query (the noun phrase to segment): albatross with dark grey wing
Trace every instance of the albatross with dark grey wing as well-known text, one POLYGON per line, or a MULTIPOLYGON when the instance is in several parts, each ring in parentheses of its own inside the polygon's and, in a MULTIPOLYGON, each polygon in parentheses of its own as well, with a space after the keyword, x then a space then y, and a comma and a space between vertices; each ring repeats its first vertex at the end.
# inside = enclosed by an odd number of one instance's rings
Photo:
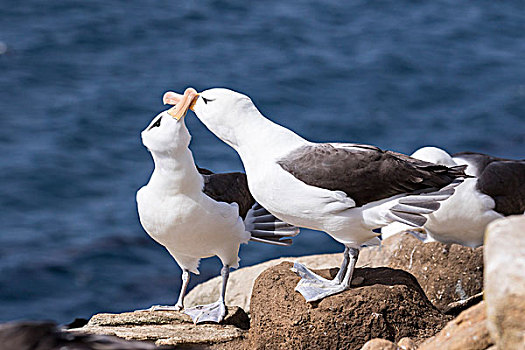
POLYGON ((208 170, 196 167, 189 146, 191 137, 183 120, 176 120, 167 112, 161 112, 142 133, 142 141, 151 153, 155 166, 149 182, 137 192, 137 202, 140 221, 146 232, 156 241, 165 247, 183 270, 181 291, 177 303, 173 306, 153 306, 150 311, 165 310, 179 311, 183 309, 186 314, 190 315, 195 323, 208 321, 220 322, 226 314, 225 295, 230 267, 238 267, 238 253, 240 244, 250 240, 279 245, 291 245, 291 237, 298 235, 298 229, 279 220, 255 202, 248 188, 246 175, 239 173, 215 174, 208 170), (184 298, 189 281, 189 272, 197 274, 200 259, 217 255, 223 264, 221 272, 223 280, 219 301, 211 304, 184 309, 184 298))
POLYGON ((525 159, 517 160, 494 157, 489 155, 473 152, 460 152, 452 155, 453 159, 456 163, 468 165, 467 174, 472 168, 472 175, 478 177, 477 187, 480 192, 489 196, 495 201, 494 210, 504 216, 523 214, 525 211, 525 159))
MULTIPOLYGON (((494 157, 486 154, 473 152, 462 152, 451 155, 445 151, 436 147, 424 147, 413 153, 412 157, 438 164, 451 166, 462 165, 467 166, 466 173, 473 177, 467 179, 455 189, 455 193, 448 199, 442 202, 439 209, 428 216, 428 220, 423 224, 426 234, 416 236, 426 242, 437 241, 445 243, 455 243, 473 247, 483 245, 485 228, 491 221, 505 216, 525 214, 525 160, 516 160, 494 157)), ((382 228, 383 237, 387 237, 408 227, 394 223, 382 228)))
POLYGON ((164 103, 176 104, 174 118, 181 118, 190 107, 202 122, 217 136, 237 151, 245 167, 250 191, 256 200, 275 216, 284 221, 297 226, 323 231, 345 245, 344 259, 338 274, 334 280, 327 280, 315 274, 297 262, 293 267, 302 278, 296 289, 309 301, 315 301, 349 288, 360 246, 378 237, 374 230, 397 220, 415 226, 423 225, 428 215, 439 207, 439 202, 448 198, 465 175, 462 166, 450 168, 421 161, 393 152, 385 151, 373 146, 339 143, 313 143, 264 117, 247 96, 227 89, 211 89, 198 94, 192 89, 187 89, 183 96, 170 91, 164 95, 164 103))
POLYGON ((409 225, 417 226, 423 224, 427 219, 420 214, 428 214, 438 209, 440 201, 449 197, 454 191, 453 187, 462 180, 455 180, 458 176, 462 176, 464 167, 460 166, 452 168, 421 161, 396 152, 382 150, 378 147, 358 144, 331 144, 327 143, 304 146, 292 152, 277 162, 284 169, 308 185, 335 191, 341 191, 354 200, 357 207, 404 193, 427 193, 416 197, 412 197, 399 200, 399 204, 391 207, 389 215, 396 216, 394 220, 404 222, 409 225))

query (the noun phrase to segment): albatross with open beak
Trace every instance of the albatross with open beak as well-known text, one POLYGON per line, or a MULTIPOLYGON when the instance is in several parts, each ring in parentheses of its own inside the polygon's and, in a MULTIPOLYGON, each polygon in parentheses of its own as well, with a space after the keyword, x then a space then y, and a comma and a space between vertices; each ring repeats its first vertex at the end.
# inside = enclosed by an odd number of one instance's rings
POLYGON ((148 183, 138 191, 136 197, 141 224, 149 235, 167 249, 182 269, 182 285, 177 304, 173 306, 154 306, 149 310, 182 310, 191 317, 195 323, 208 321, 220 322, 226 314, 225 297, 226 288, 230 267, 238 267, 238 253, 240 244, 250 240, 279 245, 290 245, 292 237, 298 233, 298 229, 277 219, 254 201, 248 189, 246 176, 241 173, 214 174, 196 167, 191 152, 188 147, 191 137, 181 117, 174 119, 171 114, 178 115, 178 108, 188 108, 191 104, 181 104, 177 108, 160 113, 141 134, 143 143, 151 153, 155 166, 154 170, 148 183), (198 274, 199 259, 218 255, 222 263, 222 287, 219 299, 216 303, 184 309, 184 300, 190 272, 198 274))
POLYGON ((345 246, 344 260, 335 280, 328 280, 316 275, 304 266, 297 263, 293 267, 302 278, 296 289, 309 301, 315 301, 349 288, 360 247, 377 236, 373 230, 396 221, 419 227, 425 223, 427 215, 439 208, 439 202, 450 197, 464 176, 463 166, 451 168, 414 159, 402 154, 382 150, 374 146, 346 143, 315 143, 308 141, 291 131, 265 118, 247 96, 230 90, 216 88, 199 93, 188 88, 183 96, 169 91, 164 96, 164 103, 175 104, 177 109, 174 118, 180 118, 191 108, 208 129, 238 152, 245 167, 250 190, 256 200, 275 216, 294 225, 326 232, 345 246))

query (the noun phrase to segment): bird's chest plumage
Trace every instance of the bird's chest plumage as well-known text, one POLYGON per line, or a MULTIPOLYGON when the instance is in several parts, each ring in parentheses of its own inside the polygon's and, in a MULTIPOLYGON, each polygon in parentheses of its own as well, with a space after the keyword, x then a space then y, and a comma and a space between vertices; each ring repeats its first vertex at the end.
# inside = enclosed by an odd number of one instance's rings
POLYGON ((429 216, 425 227, 431 234, 434 239, 444 242, 459 243, 468 246, 475 247, 483 244, 483 239, 486 226, 492 221, 503 216, 493 210, 495 205, 494 201, 491 197, 479 192, 476 188, 477 179, 473 178, 469 178, 457 187, 453 196, 441 203, 440 208, 429 216))
POLYGON ((147 233, 156 241, 167 248, 173 256, 188 256, 200 258, 211 256, 225 251, 229 248, 246 241, 250 237, 245 235, 244 225, 238 214, 237 208, 226 203, 216 202, 200 192, 193 195, 175 194, 166 194, 151 190, 146 186, 141 189, 137 195, 138 210, 141 223, 147 233))
POLYGON ((195 221, 198 216, 202 214, 202 209, 200 203, 193 198, 187 196, 182 194, 166 194, 157 192, 144 187, 137 193, 137 202, 139 215, 142 226, 150 236, 161 244, 165 244, 167 240, 180 240, 188 236, 188 230, 195 227, 195 221))

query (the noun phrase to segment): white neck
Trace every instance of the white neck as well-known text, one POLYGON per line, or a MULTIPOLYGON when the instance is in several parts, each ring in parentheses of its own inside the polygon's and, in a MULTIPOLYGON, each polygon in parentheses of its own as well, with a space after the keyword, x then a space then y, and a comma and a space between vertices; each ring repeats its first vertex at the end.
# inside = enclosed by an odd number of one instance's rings
POLYGON ((166 152, 152 152, 152 156, 155 164, 155 168, 147 185, 161 191, 175 193, 193 193, 196 191, 201 192, 203 187, 203 179, 196 168, 191 151, 186 147, 178 147, 180 148, 166 152))
POLYGON ((245 164, 252 161, 262 161, 261 156, 265 159, 276 159, 287 154, 295 148, 308 143, 309 142, 293 132, 278 124, 277 124, 266 118, 254 107, 246 110, 235 118, 235 122, 231 122, 226 125, 220 124, 222 120, 203 120, 204 123, 220 138, 236 150, 245 164))

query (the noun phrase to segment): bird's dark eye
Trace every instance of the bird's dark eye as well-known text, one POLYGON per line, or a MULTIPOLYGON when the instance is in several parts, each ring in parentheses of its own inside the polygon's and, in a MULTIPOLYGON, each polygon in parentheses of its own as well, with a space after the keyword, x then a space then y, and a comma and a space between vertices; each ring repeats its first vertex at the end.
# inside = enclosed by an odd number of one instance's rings
POLYGON ((149 129, 150 131, 152 128, 159 127, 160 127, 162 117, 163 116, 159 117, 156 121, 149 129))
POLYGON ((202 96, 201 96, 203 100, 203 101, 206 105, 207 103, 215 100, 216 99, 208 99, 202 96))

